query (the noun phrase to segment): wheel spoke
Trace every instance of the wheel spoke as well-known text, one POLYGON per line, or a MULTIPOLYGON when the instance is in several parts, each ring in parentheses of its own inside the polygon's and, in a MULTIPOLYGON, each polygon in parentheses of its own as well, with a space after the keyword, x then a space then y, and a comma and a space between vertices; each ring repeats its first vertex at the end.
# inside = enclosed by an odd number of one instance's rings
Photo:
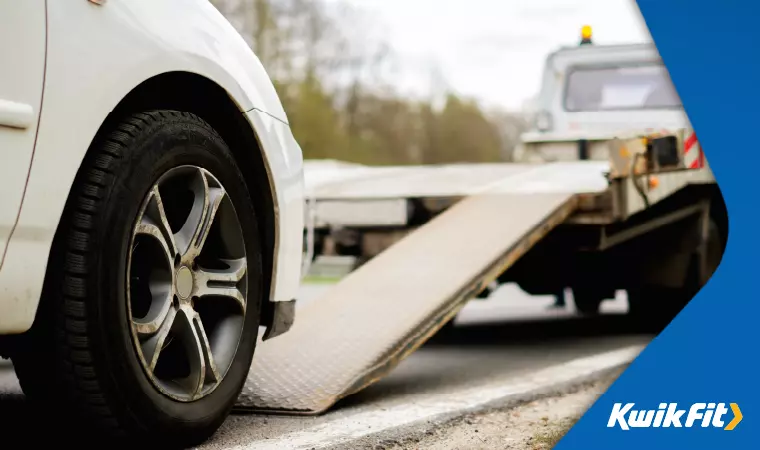
POLYGON ((208 382, 210 381, 216 383, 221 381, 212 352, 211 346, 200 316, 196 313, 194 320, 195 330, 199 340, 200 347, 202 351, 202 357, 205 362, 206 371, 205 374, 205 381, 208 382))
POLYGON ((173 293, 171 286, 163 283, 153 282, 150 287, 151 293, 154 299, 145 318, 141 319, 132 319, 135 330, 139 336, 144 337, 150 336, 156 334, 167 321, 171 310, 173 293))
MULTIPOLYGON (((167 312, 162 323, 161 323, 156 332, 152 333, 152 336, 143 342, 141 346, 143 351, 143 355, 150 371, 154 371, 165 342, 174 324, 176 313, 175 309, 170 307, 167 312)), ((140 332, 138 329, 138 335, 140 332)))
POLYGON ((209 269, 199 268, 196 274, 198 285, 197 291, 195 295, 199 297, 206 297, 210 296, 225 297, 233 299, 238 303, 245 314, 246 302, 245 297, 238 287, 239 282, 242 280, 246 273, 247 267, 247 258, 222 261, 228 265, 228 269, 209 269))
POLYGON ((224 198, 225 192, 215 179, 206 175, 206 172, 201 169, 193 180, 191 187, 194 194, 194 202, 187 220, 177 235, 182 253, 191 258, 197 257, 201 252, 210 231, 220 204, 224 198))
POLYGON ((149 235, 159 240, 169 260, 172 261, 177 253, 177 247, 173 233, 167 219, 162 199, 157 186, 154 187, 149 195, 145 210, 135 230, 135 234, 144 234, 149 235))
POLYGON ((192 398, 200 397, 207 382, 217 383, 220 379, 213 357, 210 344, 199 316, 193 309, 187 306, 180 307, 179 316, 182 321, 179 332, 186 350, 191 372, 183 384, 192 398))

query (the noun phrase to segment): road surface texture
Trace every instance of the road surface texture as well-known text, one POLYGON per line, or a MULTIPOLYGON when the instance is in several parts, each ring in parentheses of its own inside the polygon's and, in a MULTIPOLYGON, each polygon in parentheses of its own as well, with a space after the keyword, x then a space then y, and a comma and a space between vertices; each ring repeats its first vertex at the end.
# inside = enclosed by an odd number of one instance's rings
POLYGON ((553 448, 556 444, 618 376, 621 371, 616 371, 596 381, 582 384, 562 394, 542 398, 515 407, 475 414, 468 414, 446 423, 435 429, 420 429, 415 432, 410 432, 400 439, 390 439, 374 442, 369 439, 356 443, 354 449, 364 448, 390 450, 413 448, 417 450, 457 450, 461 449, 478 450, 504 449, 509 450, 547 450, 553 448))
MULTIPOLYGON (((202 448, 207 450, 277 448, 355 448, 360 442, 373 448, 384 448, 382 442, 400 442, 422 429, 436 429, 467 413, 476 413, 495 408, 514 407, 522 403, 575 389, 580 383, 593 381, 624 366, 653 336, 630 332, 623 315, 615 314, 626 311, 625 297, 606 302, 602 311, 612 313, 597 319, 581 319, 575 316, 571 297, 566 308, 552 308, 552 297, 529 297, 513 286, 506 286, 495 293, 490 299, 470 302, 456 319, 454 328, 436 338, 406 360, 386 378, 363 391, 342 401, 330 412, 318 417, 298 417, 237 414, 231 416, 216 435, 202 448)), ((45 411, 31 411, 26 404, 8 362, 0 362, 0 421, 3 425, 2 442, 17 442, 22 439, 29 444, 42 434, 47 440, 54 431, 55 418, 46 416, 45 411), (32 425, 43 423, 45 432, 32 425)), ((329 295, 330 284, 304 285, 302 298, 304 302, 319 301, 320 295, 329 295)), ((467 431, 451 425, 449 431, 465 440, 467 431)), ((432 439, 429 448, 439 448, 432 439)))

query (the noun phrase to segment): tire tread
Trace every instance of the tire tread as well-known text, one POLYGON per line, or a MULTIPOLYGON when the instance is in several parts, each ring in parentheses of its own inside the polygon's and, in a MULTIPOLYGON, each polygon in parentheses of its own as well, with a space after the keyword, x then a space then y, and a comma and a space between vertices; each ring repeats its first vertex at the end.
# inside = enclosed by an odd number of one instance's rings
MULTIPOLYGON (((62 217, 60 230, 53 250, 63 263, 58 290, 62 291, 61 306, 48 308, 55 356, 54 370, 60 371, 60 378, 64 380, 64 389, 68 394, 68 400, 74 402, 78 413, 84 420, 97 422, 97 427, 112 436, 127 436, 131 430, 124 429, 124 421, 119 419, 125 411, 114 411, 107 401, 101 380, 105 374, 100 373, 94 357, 93 344, 90 338, 88 303, 88 285, 90 281, 93 255, 98 246, 96 234, 98 230, 97 220, 106 200, 105 196, 115 172, 115 165, 128 154, 130 144, 166 121, 173 119, 190 120, 215 133, 213 129, 197 115, 172 111, 151 111, 134 114, 126 118, 105 136, 100 138, 91 148, 73 185, 69 201, 62 217)), ((32 355, 30 359, 21 358, 21 365, 29 365, 18 370, 19 380, 25 392, 44 391, 45 374, 40 374, 32 355)))

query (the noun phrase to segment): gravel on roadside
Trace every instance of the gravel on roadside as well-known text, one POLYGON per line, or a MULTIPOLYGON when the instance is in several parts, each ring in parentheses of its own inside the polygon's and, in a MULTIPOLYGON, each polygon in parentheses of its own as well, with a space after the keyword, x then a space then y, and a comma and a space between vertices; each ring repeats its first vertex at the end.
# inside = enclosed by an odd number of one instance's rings
POLYGON ((373 446, 375 450, 415 449, 420 450, 486 450, 499 449, 522 450, 543 450, 553 448, 556 444, 618 376, 621 372, 617 371, 600 380, 579 386, 574 390, 555 396, 546 397, 512 408, 464 416, 433 429, 429 429, 423 434, 400 439, 380 441, 373 446))

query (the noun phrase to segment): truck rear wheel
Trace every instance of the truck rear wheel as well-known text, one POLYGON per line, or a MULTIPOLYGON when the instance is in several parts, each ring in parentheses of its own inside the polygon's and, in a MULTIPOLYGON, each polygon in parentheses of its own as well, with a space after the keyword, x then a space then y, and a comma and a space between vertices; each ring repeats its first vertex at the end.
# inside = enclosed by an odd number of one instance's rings
POLYGON ((709 223, 708 237, 703 250, 705 254, 705 267, 703 273, 699 260, 700 256, 699 251, 695 252, 690 265, 684 285, 680 288, 671 288, 660 286, 640 286, 628 289, 629 316, 635 326, 645 331, 659 331, 668 325, 708 281, 720 264, 724 248, 724 241, 715 222, 711 219, 709 223))
POLYGON ((578 312, 583 315, 591 316, 598 315, 600 311, 600 306, 602 302, 608 298, 614 297, 614 289, 611 293, 611 295, 605 290, 587 286, 579 287, 572 287, 573 300, 577 311, 578 312))
POLYGON ((40 311, 34 325, 12 358, 21 384, 29 400, 60 411, 79 436, 120 437, 145 445, 192 446, 210 437, 224 421, 245 383, 255 347, 262 299, 262 272, 255 211, 244 181, 225 142, 208 124, 192 114, 172 111, 156 111, 132 115, 94 143, 76 179, 51 252, 40 311))
POLYGON ((646 332, 658 332, 668 325, 672 320, 688 302, 692 298, 687 293, 686 289, 676 289, 657 286, 641 286, 627 291, 629 308, 628 315, 632 325, 637 331, 646 332))

